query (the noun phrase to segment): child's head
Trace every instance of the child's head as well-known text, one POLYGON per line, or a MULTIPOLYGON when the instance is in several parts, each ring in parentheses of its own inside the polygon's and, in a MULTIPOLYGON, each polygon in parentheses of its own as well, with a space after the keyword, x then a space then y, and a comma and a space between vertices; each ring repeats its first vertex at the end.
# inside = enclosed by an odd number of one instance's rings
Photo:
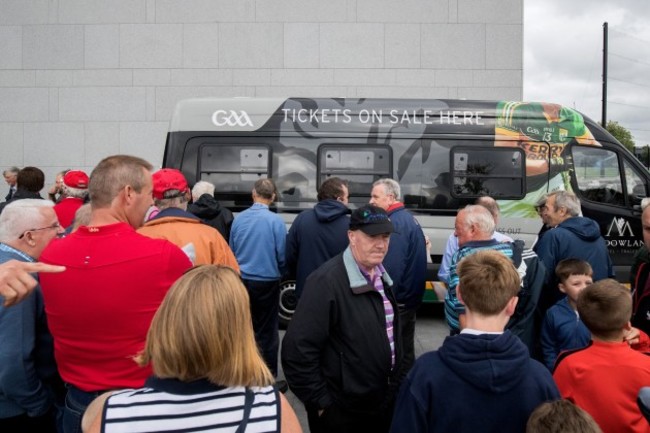
POLYGON ((537 407, 531 414, 526 426, 526 433, 602 433, 602 431, 593 418, 585 411, 568 400, 556 400, 554 401, 546 402, 537 407))
POLYGON ((593 272, 589 263, 585 261, 577 259, 566 259, 559 262, 555 269, 555 273, 559 282, 558 287, 561 292, 565 293, 571 302, 575 305, 579 294, 585 287, 593 282, 592 279, 593 272))
POLYGON ((618 341, 629 323, 632 311, 632 300, 630 292, 627 288, 615 280, 611 279, 604 279, 590 285, 583 290, 578 298, 577 307, 581 319, 593 336, 603 340, 618 341))
POLYGON ((459 287, 462 301, 468 310, 486 316, 498 315, 506 306, 510 300, 518 294, 521 282, 519 275, 511 260, 502 253, 492 250, 486 250, 477 252, 462 259, 458 265, 459 287))

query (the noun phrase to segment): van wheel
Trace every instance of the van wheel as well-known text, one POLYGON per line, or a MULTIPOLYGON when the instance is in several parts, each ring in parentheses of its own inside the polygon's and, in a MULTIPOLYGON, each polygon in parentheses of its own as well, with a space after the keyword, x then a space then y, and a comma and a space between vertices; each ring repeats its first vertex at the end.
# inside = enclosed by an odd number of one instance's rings
POLYGON ((296 285, 295 280, 287 280, 280 283, 279 322, 281 327, 286 328, 294 313, 297 303, 297 299, 295 295, 295 289, 296 285))

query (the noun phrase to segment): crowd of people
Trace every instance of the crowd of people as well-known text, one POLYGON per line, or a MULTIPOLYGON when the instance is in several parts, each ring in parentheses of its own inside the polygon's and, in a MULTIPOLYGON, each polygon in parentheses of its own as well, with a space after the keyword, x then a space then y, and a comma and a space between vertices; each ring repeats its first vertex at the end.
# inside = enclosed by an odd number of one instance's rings
MULTIPOLYGON (((310 432, 649 432, 650 354, 650 253, 642 246, 633 265, 631 290, 614 279, 613 264, 596 222, 581 215, 579 199, 570 191, 551 192, 537 204, 544 226, 532 248, 495 230, 500 217, 498 202, 487 196, 459 210, 437 276, 448 285, 443 307, 450 334, 439 348, 416 359, 414 345, 416 313, 423 299, 428 256, 426 238, 415 217, 404 206, 398 181, 379 178, 368 192, 370 203, 349 210, 347 181, 332 176, 319 187, 317 205, 299 214, 287 232, 284 220, 270 209, 278 194, 272 179, 258 179, 251 192, 252 206, 235 216, 214 198, 215 185, 200 181, 191 189, 180 170, 154 170, 150 162, 129 155, 105 157, 88 175, 81 170, 64 170, 43 199, 44 175, 38 167, 10 168, 3 173, 10 190, 0 211, 0 431, 85 432, 214 431, 300 432, 300 423, 283 393, 289 388, 305 406, 310 432), (298 305, 281 344, 278 323, 280 282, 284 275, 295 275, 298 305), (280 362, 287 382, 278 380, 280 362)), ((650 243, 650 206, 641 214, 645 244, 650 243)))

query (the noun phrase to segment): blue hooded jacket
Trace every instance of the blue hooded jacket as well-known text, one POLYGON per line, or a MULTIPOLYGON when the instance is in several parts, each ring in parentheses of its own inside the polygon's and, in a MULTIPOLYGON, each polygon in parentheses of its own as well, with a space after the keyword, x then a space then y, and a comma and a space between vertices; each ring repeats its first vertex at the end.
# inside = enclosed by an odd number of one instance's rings
POLYGON ((401 387, 394 413, 391 429, 391 433, 421 432, 490 433, 524 432, 530 414, 540 403, 561 398, 549 371, 540 363, 530 358, 528 350, 524 344, 508 330, 502 334, 483 334, 479 335, 465 334, 446 338, 439 350, 424 354, 418 359, 401 387))
POLYGON ((394 226, 394 231, 391 235, 388 250, 383 262, 384 266, 394 283, 393 290, 398 303, 404 304, 407 309, 413 309, 418 307, 422 301, 425 289, 427 260, 426 255, 426 245, 423 231, 416 219, 402 205, 387 212, 394 226))
POLYGON ((316 269, 331 258, 344 251, 348 244, 347 232, 349 227, 348 208, 342 203, 333 199, 326 199, 317 203, 313 209, 303 211, 296 218, 288 231, 286 245, 286 259, 289 271, 296 276, 296 296, 300 297, 307 277, 316 269))

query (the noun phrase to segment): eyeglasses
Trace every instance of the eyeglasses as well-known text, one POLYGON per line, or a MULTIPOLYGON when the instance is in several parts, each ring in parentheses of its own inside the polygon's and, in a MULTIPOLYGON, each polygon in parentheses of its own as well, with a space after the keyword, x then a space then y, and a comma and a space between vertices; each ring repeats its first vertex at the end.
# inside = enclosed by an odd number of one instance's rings
POLYGON ((18 239, 22 239, 28 231, 29 232, 53 229, 57 230, 61 227, 58 221, 50 226, 40 228, 30 229, 25 231, 20 235, 18 239))

